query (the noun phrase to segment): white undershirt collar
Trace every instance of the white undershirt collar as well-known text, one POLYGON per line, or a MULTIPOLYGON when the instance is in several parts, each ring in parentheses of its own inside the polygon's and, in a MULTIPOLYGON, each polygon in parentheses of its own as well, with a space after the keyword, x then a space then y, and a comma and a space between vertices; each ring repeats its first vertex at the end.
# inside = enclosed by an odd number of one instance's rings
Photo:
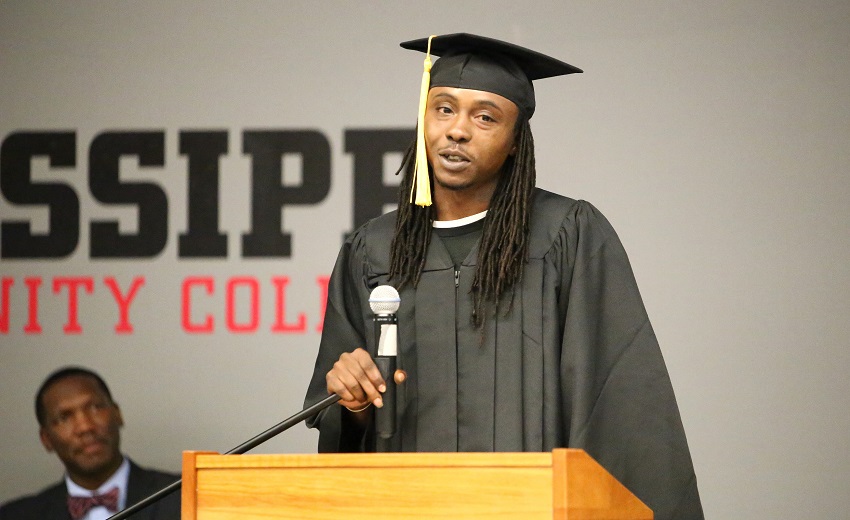
POLYGON ((484 218, 487 213, 487 209, 485 211, 459 219, 443 221, 439 221, 435 220, 433 223, 433 228, 456 228, 476 222, 484 218))

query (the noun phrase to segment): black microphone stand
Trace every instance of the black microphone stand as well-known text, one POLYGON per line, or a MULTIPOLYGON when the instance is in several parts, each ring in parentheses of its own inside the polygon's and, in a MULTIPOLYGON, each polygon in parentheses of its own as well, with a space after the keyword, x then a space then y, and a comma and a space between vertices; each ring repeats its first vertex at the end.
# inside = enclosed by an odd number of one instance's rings
MULTIPOLYGON (((225 453, 225 455, 235 455, 242 454, 248 451, 297 424, 316 414, 340 400, 339 395, 333 394, 319 402, 301 411, 225 453)), ((182 484, 182 479, 178 479, 168 486, 108 518, 107 520, 122 520, 139 511, 179 489, 182 484)))

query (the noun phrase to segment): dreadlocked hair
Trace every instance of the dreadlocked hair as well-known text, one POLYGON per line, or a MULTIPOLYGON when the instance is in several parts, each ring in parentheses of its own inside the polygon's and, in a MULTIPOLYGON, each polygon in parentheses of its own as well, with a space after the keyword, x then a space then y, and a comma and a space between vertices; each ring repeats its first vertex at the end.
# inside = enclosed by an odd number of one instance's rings
MULTIPOLYGON (((426 255, 430 242, 435 209, 433 205, 421 207, 413 204, 410 198, 414 180, 413 172, 415 165, 416 139, 414 139, 404 154, 402 162, 396 173, 405 172, 399 187, 398 198, 398 210, 394 236, 391 244, 390 279, 396 281, 399 290, 409 284, 415 288, 418 284, 425 263, 426 255)), ((432 185, 433 193, 433 176, 429 175, 432 185)))
MULTIPOLYGON (((527 118, 522 117, 517 123, 516 153, 505 162, 495 191, 491 199, 479 246, 476 272, 472 282, 473 308, 472 322, 477 328, 482 326, 486 316, 485 308, 489 306, 495 314, 501 296, 521 279, 524 265, 527 258, 530 203, 536 180, 533 136, 527 118)), ((435 212, 434 206, 419 207, 409 201, 412 188, 415 147, 415 141, 406 151, 397 174, 404 171, 404 176, 399 188, 398 211, 394 237, 391 244, 390 279, 396 282, 399 289, 409 284, 415 288, 419 282, 430 243, 435 212)))

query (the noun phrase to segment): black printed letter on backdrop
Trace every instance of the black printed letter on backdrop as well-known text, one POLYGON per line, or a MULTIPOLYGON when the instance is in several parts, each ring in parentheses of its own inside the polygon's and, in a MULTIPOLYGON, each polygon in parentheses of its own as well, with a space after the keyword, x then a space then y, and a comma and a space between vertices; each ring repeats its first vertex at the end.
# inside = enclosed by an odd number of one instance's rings
POLYGON ((189 177, 187 194, 188 230, 179 237, 179 257, 227 257, 227 236, 218 230, 219 206, 219 158, 228 153, 228 135, 226 131, 193 132, 185 131, 180 133, 180 153, 188 156, 189 177))
POLYGON ((345 151, 354 154, 354 184, 353 229, 356 229, 370 219, 380 215, 385 204, 396 204, 398 199, 398 184, 386 185, 383 181, 383 161, 385 154, 395 152, 404 152, 412 142, 415 134, 413 129, 355 129, 345 131, 345 151))
POLYGON ((246 131, 243 135, 243 153, 252 155, 252 209, 251 232, 242 236, 242 257, 291 257, 291 234, 282 230, 282 208, 287 205, 302 205, 315 204, 323 200, 329 192, 331 171, 330 146, 326 137, 321 132, 310 130, 295 130, 291 131, 246 131), (283 157, 287 154, 300 154, 302 162, 301 183, 298 187, 284 186, 282 181, 283 167, 283 157))
POLYGON ((72 253, 78 245, 80 209, 77 194, 71 186, 61 183, 33 183, 31 177, 31 158, 43 156, 49 157, 51 167, 75 167, 76 138, 74 132, 53 132, 35 133, 22 132, 11 134, 5 138, 0 149, 0 191, 9 202, 24 205, 47 205, 49 213, 49 231, 45 234, 32 234, 30 222, 24 221, 4 220, 0 226, 0 258, 50 258, 63 257, 72 253))
POLYGON ((164 166, 164 146, 165 136, 163 131, 143 132, 106 132, 95 137, 90 146, 89 182, 92 195, 99 201, 106 204, 132 204, 138 206, 138 234, 121 234, 117 221, 93 221, 90 225, 91 235, 90 252, 91 258, 124 258, 153 257, 160 253, 166 245, 168 228, 168 203, 166 194, 159 185, 139 182, 121 182, 119 176, 119 165, 121 156, 136 156, 140 167, 164 166))

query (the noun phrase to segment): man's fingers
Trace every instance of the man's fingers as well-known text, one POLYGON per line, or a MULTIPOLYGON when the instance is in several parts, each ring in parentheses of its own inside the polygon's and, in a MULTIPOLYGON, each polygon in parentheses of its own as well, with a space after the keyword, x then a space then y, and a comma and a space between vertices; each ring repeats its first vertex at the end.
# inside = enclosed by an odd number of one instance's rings
POLYGON ((362 399, 358 399, 348 388, 332 370, 326 377, 327 389, 330 394, 335 394, 339 396, 341 401, 362 401, 362 399))
POLYGON ((333 370, 328 375, 328 380, 329 384, 335 382, 338 384, 333 388, 340 397, 344 399, 345 397, 339 390, 346 392, 356 400, 361 402, 372 401, 370 397, 370 391, 374 394, 376 391, 357 364, 351 365, 341 359, 335 363, 333 370))
POLYGON ((353 402, 360 404, 370 402, 381 408, 383 404, 380 393, 386 389, 383 379, 369 354, 364 349, 358 349, 350 353, 343 353, 326 377, 328 391, 339 395, 342 401, 353 402))
POLYGON ((401 369, 397 369, 394 374, 394 380, 396 384, 400 384, 404 382, 406 380, 407 376, 406 372, 405 371, 401 369))
POLYGON ((363 348, 359 348, 351 353, 352 358, 356 360, 365 375, 368 379, 372 386, 382 393, 386 390, 385 382, 377 366, 371 356, 363 348))
POLYGON ((386 390, 386 385, 380 372, 371 356, 363 348, 359 348, 351 353, 351 358, 356 361, 361 371, 355 373, 361 386, 366 393, 369 400, 377 407, 382 407, 383 403, 380 394, 386 390))

